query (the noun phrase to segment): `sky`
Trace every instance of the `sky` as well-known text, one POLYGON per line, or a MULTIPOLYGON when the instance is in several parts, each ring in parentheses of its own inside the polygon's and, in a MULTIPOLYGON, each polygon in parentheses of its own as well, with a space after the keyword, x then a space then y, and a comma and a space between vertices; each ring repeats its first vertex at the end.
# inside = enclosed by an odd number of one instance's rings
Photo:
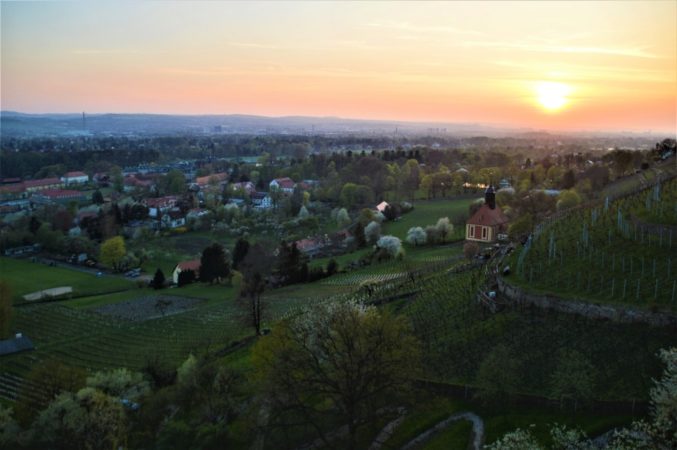
POLYGON ((374 119, 478 123, 555 130, 613 130, 677 132, 677 1, 581 2, 204 2, 106 2, 13 2, 1 1, 0 107, 4 110, 38 113, 56 112, 125 113, 298 115, 374 119))

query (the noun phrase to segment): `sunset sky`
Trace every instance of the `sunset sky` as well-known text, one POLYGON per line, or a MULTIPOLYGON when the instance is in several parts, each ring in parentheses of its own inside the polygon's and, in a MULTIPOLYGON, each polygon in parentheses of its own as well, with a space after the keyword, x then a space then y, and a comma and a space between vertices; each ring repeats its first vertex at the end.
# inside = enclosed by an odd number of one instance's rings
POLYGON ((354 118, 481 123, 561 130, 620 130, 676 132, 677 124, 677 1, 622 2, 448 2, 315 3, 311 2, 87 2, 2 2, 1 108, 29 112, 152 113, 292 115, 335 116, 354 118))

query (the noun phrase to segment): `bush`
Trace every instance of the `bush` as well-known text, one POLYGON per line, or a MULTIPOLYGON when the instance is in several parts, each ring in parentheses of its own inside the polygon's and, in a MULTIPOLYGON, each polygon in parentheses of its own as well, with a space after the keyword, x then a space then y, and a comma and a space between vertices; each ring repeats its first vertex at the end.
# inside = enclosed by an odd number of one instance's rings
POLYGON ((330 259, 327 265, 326 270, 327 276, 330 276, 334 274, 339 271, 339 266, 336 260, 332 258, 333 259, 330 259))

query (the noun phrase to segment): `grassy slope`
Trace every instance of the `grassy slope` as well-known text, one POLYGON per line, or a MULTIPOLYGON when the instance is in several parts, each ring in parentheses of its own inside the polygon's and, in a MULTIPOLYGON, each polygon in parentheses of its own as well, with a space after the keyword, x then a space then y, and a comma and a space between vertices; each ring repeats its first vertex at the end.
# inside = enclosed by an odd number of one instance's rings
POLYGON ((73 286, 73 296, 91 295, 136 288, 134 282, 115 276, 96 277, 93 273, 82 272, 68 268, 52 267, 43 264, 30 262, 26 260, 22 260, 0 257, 0 278, 8 281, 10 285, 12 294, 15 301, 23 301, 21 296, 39 290, 63 286, 73 286))
MULTIPOLYGON (((407 231, 412 227, 421 226, 434 225, 440 217, 448 217, 453 223, 455 217, 467 216, 468 208, 474 199, 458 199, 456 200, 441 200, 419 201, 414 204, 414 210, 402 216, 398 221, 385 223, 382 234, 387 234, 396 236, 403 240, 406 238, 407 231)), ((455 230, 454 237, 462 236, 464 229, 463 225, 455 224, 455 230)))

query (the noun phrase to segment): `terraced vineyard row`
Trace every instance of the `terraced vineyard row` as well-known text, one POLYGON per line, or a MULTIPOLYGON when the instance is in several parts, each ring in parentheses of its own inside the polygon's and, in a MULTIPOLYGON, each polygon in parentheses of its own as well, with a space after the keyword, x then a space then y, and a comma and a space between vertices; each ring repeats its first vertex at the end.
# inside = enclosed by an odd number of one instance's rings
POLYGON ((636 220, 636 215, 669 221, 677 219, 677 179, 661 185, 657 185, 632 196, 613 201, 607 201, 600 207, 577 210, 560 219, 547 224, 524 247, 512 260, 513 267, 517 268, 517 281, 534 288, 553 292, 562 295, 605 302, 623 303, 677 310, 677 228, 659 224, 647 224, 636 220))

